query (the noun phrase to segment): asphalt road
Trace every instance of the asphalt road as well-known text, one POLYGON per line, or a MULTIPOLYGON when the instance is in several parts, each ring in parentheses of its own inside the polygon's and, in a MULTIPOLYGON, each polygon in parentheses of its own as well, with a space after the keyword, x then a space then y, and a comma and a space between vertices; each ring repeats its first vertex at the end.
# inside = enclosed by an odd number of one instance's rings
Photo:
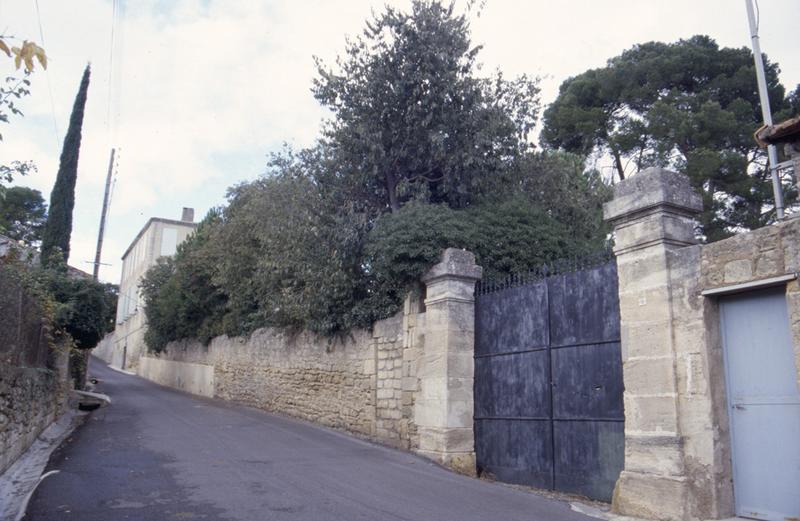
POLYGON ((328 429, 222 401, 199 398, 159 386, 142 379, 112 371, 93 358, 90 373, 104 380, 96 389, 112 396, 113 405, 95 412, 54 454, 47 469, 60 472, 45 479, 33 496, 25 519, 31 521, 54 520, 106 521, 123 520, 326 520, 545 521, 585 521, 593 519, 571 511, 568 504, 498 484, 458 475, 414 455, 375 445, 328 429))

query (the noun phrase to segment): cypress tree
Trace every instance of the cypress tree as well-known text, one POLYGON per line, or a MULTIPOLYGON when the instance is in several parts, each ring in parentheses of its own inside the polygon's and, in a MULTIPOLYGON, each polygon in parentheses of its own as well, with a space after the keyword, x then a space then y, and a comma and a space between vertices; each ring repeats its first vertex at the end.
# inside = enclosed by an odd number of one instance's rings
POLYGON ((64 264, 68 260, 70 249, 70 242, 72 227, 72 217, 75 199, 75 190, 82 126, 90 76, 90 66, 86 65, 72 111, 60 158, 60 164, 55 183, 50 198, 50 209, 43 233, 41 259, 44 266, 48 265, 55 252, 60 250, 64 264))

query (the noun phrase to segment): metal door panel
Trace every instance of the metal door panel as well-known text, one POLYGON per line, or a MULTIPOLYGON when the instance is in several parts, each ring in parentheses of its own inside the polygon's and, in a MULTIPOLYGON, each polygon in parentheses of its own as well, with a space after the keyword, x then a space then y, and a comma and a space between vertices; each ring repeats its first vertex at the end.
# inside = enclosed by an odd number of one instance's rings
MULTIPOLYGON (((609 500, 624 462, 624 418, 622 400, 623 386, 619 331, 616 264, 605 260, 602 265, 576 272, 525 282, 491 284, 481 287, 476 300, 476 330, 474 395, 475 447, 478 471, 504 481, 583 494, 596 499, 609 500)), ((547 268, 538 273, 554 273, 547 268)))
POLYGON ((497 480, 509 483, 524 484, 542 488, 552 488, 553 461, 551 425, 549 421, 495 419, 491 420, 475 420, 475 436, 477 467, 482 474, 489 474, 497 480))
POLYGON ((530 309, 547 310, 547 287, 545 282, 539 282, 528 286, 512 288, 481 296, 481 305, 476 308, 476 333, 475 352, 476 356, 522 351, 546 346, 549 338, 549 327, 546 313, 531 313, 530 309))
POLYGON ((734 411, 735 471, 734 481, 738 515, 752 518, 782 521, 788 518, 800 516, 800 405, 779 404, 775 405, 748 405, 734 411))
POLYGON ((548 287, 550 311, 550 344, 554 347, 570 345, 596 343, 620 338, 620 330, 617 270, 615 262, 581 271, 555 276, 548 279, 548 287))
POLYGON ((553 370, 553 399, 554 417, 558 419, 613 420, 624 421, 623 396, 623 376, 619 341, 600 344, 560 348, 552 350, 553 370))
POLYGON ((546 349, 532 352, 501 356, 476 358, 475 363, 475 417, 531 417, 548 418, 550 414, 550 387, 547 380, 538 376, 547 373, 549 360, 546 349), (524 401, 521 397, 527 397, 524 401))
POLYGON ((721 298, 720 303, 731 430, 735 501, 738 515, 760 519, 783 521, 787 518, 800 517, 800 399, 785 296, 785 289, 782 287, 721 298))
POLYGON ((607 422, 561 421, 556 420, 554 424, 555 430, 555 489, 566 492, 570 492, 605 501, 611 501, 614 486, 624 465, 624 422, 607 422))

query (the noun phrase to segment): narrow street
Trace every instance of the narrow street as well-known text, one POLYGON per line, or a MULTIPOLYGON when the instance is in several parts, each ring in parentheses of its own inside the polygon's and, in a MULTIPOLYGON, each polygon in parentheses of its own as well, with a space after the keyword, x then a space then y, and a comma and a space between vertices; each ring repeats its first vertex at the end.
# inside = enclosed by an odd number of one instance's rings
POLYGON ((220 401, 200 398, 164 388, 143 379, 109 370, 99 359, 92 359, 90 374, 103 380, 96 389, 111 396, 112 406, 96 411, 53 455, 48 469, 60 472, 45 479, 32 498, 25 520, 36 521, 76 519, 80 521, 201 519, 268 520, 427 520, 438 521, 503 520, 584 521, 591 519, 570 510, 569 505, 509 487, 454 474, 412 454, 385 448, 325 428, 220 401))

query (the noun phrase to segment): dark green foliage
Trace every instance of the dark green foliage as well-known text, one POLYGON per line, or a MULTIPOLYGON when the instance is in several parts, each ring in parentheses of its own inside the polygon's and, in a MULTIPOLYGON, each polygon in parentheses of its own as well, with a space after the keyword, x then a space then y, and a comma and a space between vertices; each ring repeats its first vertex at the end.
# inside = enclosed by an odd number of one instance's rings
POLYGON ((46 217, 46 205, 40 192, 26 187, 16 186, 5 190, 4 197, 0 198, 0 233, 29 246, 36 245, 41 238, 41 233, 46 217))
MULTIPOLYGON (((546 110, 542 140, 546 144, 585 155, 595 152, 608 153, 614 160, 618 177, 652 165, 665 166, 687 174, 704 198, 705 211, 701 217, 702 231, 709 241, 724 238, 737 230, 758 228, 774 219, 772 191, 765 152, 757 147, 752 136, 762 122, 752 53, 746 48, 721 48, 708 36, 697 36, 670 44, 652 42, 638 45, 609 61, 606 67, 590 70, 562 83, 558 99, 546 110)), ((778 82, 778 65, 764 60, 770 101, 777 122, 797 111, 796 93, 786 99, 783 86, 778 82)), ((796 201, 796 191, 787 181, 787 202, 796 201)))
POLYGON ((612 197, 612 188, 604 183, 599 173, 594 170, 587 170, 584 160, 579 156, 573 154, 555 151, 548 151, 540 153, 527 153, 519 157, 494 185, 491 190, 484 191, 479 197, 479 202, 500 202, 510 199, 524 199, 529 204, 543 211, 550 217, 569 226, 569 232, 572 239, 579 243, 590 244, 599 249, 611 230, 603 220, 603 204, 612 197))
POLYGON ((221 218, 218 211, 212 209, 188 239, 180 245, 174 258, 161 258, 157 265, 150 269, 141 286, 145 301, 145 309, 148 325, 145 340, 153 350, 160 351, 169 341, 192 336, 207 341, 222 332, 221 321, 227 299, 224 293, 212 285, 211 279, 216 262, 211 240, 221 218))
POLYGON ((81 139, 81 133, 90 75, 90 68, 87 64, 72 111, 60 158, 60 164, 56 179, 50 198, 50 208, 42 239, 42 263, 46 266, 50 263, 55 250, 59 250, 64 263, 69 260, 70 244, 72 228, 72 216, 75 199, 75 186, 77 178, 77 170, 81 139))
POLYGON ((57 329, 67 333, 74 339, 76 347, 80 349, 90 349, 96 346, 105 334, 113 330, 118 288, 114 285, 100 283, 89 278, 69 276, 63 266, 51 264, 48 268, 42 269, 39 276, 54 302, 54 324, 57 329))
POLYGON ((149 271, 142 284, 148 322, 147 342, 151 349, 160 350, 170 341, 191 336, 207 341, 216 334, 242 335, 264 326, 306 329, 330 336, 357 327, 365 328, 397 311, 407 293, 447 247, 461 247, 474 251, 488 276, 523 272, 543 262, 602 249, 605 244, 605 228, 588 222, 597 218, 607 190, 590 191, 596 174, 583 174, 579 162, 566 155, 532 156, 529 163, 499 180, 498 195, 459 211, 442 204, 412 202, 373 221, 333 206, 334 200, 310 179, 309 165, 318 165, 318 155, 304 153, 300 157, 276 159, 272 176, 232 188, 229 205, 221 215, 205 220, 194 236, 181 245, 175 259, 163 260, 149 271), (556 205, 543 203, 544 195, 522 189, 529 185, 558 188, 571 197, 556 205))
POLYGON ((462 248, 475 253, 477 263, 484 267, 484 277, 493 278, 514 273, 521 273, 546 262, 561 258, 580 256, 596 251, 605 245, 600 237, 592 241, 582 240, 573 233, 569 225, 558 221, 520 195, 501 202, 488 203, 462 210, 453 210, 444 205, 408 204, 398 212, 382 216, 370 234, 366 249, 365 261, 371 286, 368 297, 362 305, 378 311, 377 315, 387 316, 397 311, 405 295, 412 290, 426 271, 439 260, 443 250, 448 247, 462 248))
POLYGON ((409 14, 390 7, 367 23, 362 36, 349 42, 344 59, 337 62, 339 71, 330 71, 318 62, 319 77, 314 83, 314 96, 335 115, 324 130, 325 143, 335 157, 340 190, 346 189, 363 205, 383 211, 397 211, 404 202, 417 198, 458 208, 469 206, 475 194, 487 189, 517 155, 528 148, 527 135, 534 125, 539 108, 538 81, 522 77, 508 82, 499 73, 493 80, 476 77, 476 58, 480 48, 470 44, 468 20, 436 1, 415 0, 409 14))
POLYGON ((0 261, 4 276, 12 276, 22 284, 30 295, 37 301, 53 328, 52 332, 58 335, 68 334, 74 341, 78 349, 92 349, 106 333, 113 331, 117 300, 118 289, 116 285, 99 283, 88 277, 77 276, 68 272, 66 265, 55 259, 48 268, 35 267, 24 261, 8 257, 0 261))
POLYGON ((467 20, 435 1, 416 1, 408 15, 389 8, 370 22, 362 37, 351 42, 337 73, 320 68, 313 92, 334 113, 320 142, 299 152, 289 149, 272 157, 266 177, 231 188, 227 208, 202 224, 195 235, 181 246, 174 259, 162 261, 148 272, 142 284, 148 321, 147 342, 151 349, 161 350, 169 341, 191 336, 206 341, 216 334, 241 335, 266 326, 308 330, 326 335, 342 334, 354 327, 366 328, 397 311, 403 299, 448 246, 472 249, 488 275, 523 272, 542 262, 603 248, 607 233, 602 221, 602 204, 610 194, 596 172, 585 172, 583 159, 567 153, 535 153, 526 139, 538 111, 538 87, 534 80, 481 79, 475 76, 477 48, 470 46, 467 20))

